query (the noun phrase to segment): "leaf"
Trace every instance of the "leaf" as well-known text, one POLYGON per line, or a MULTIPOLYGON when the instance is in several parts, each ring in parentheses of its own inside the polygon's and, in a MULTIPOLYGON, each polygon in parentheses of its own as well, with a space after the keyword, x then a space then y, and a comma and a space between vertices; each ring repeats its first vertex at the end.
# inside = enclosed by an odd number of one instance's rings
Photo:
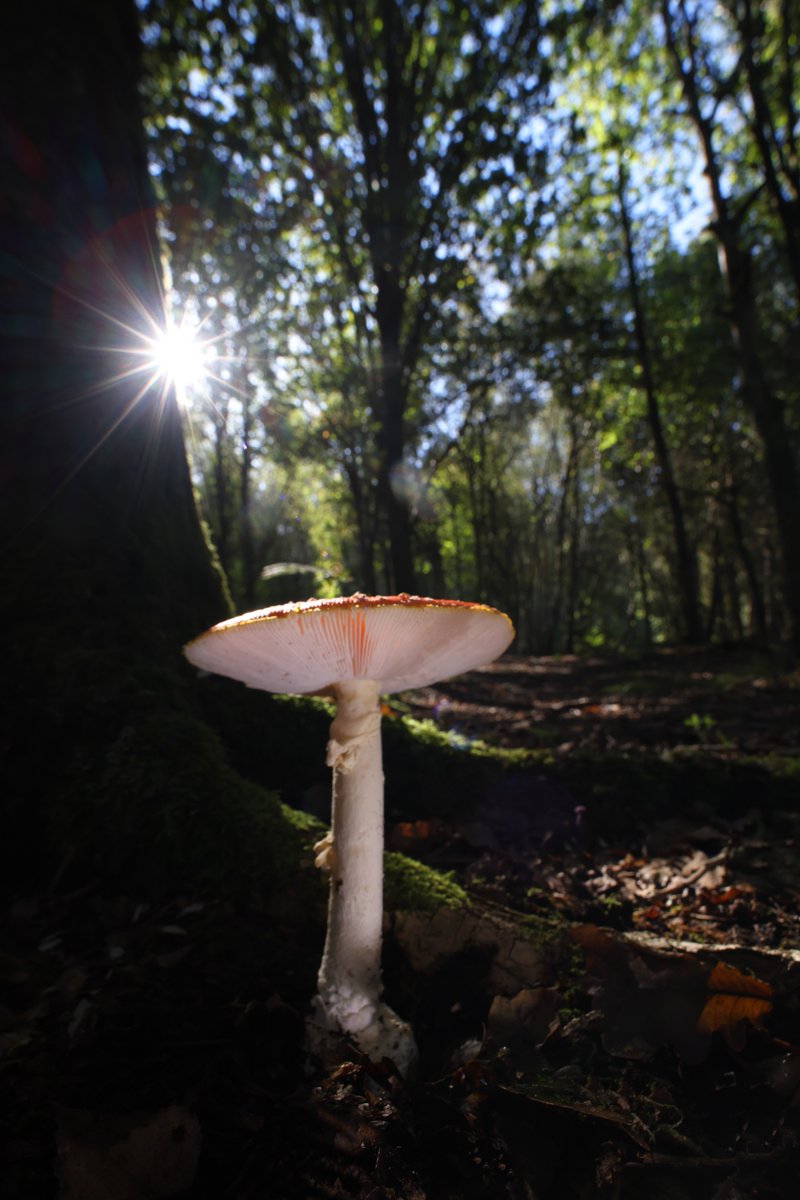
POLYGON ((747 1021, 757 1026, 772 1009, 772 986, 754 976, 749 976, 724 963, 718 963, 710 973, 708 981, 709 994, 698 1020, 698 1031, 704 1033, 721 1032, 733 1049, 740 1050, 744 1042, 744 1026, 747 1021))
POLYGON ((638 1061, 650 1060, 666 1042, 672 1045, 686 1062, 700 1062, 707 1052, 711 1037, 701 1035, 696 1027, 697 1015, 705 995, 704 973, 699 965, 685 956, 650 953, 597 927, 581 925, 571 934, 585 953, 589 987, 595 1006, 604 1016, 602 1035, 604 1048, 612 1055, 638 1061))
POLYGON ((57 1140, 60 1182, 60 1200, 158 1200, 186 1191, 194 1182, 200 1151, 200 1125, 196 1116, 181 1106, 173 1105, 156 1112, 122 1117, 59 1107, 57 1140))
POLYGON ((562 1001, 558 992, 548 987, 524 988, 509 998, 499 995, 495 996, 490 1008, 487 1025, 489 1035, 499 1044, 521 1049, 529 1049, 541 1043, 547 1037, 562 1001))

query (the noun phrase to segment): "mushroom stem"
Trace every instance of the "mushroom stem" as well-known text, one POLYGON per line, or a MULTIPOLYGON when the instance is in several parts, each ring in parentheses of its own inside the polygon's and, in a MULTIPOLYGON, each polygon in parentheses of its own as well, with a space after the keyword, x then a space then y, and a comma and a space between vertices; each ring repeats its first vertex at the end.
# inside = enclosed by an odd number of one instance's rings
POLYGON ((318 980, 320 997, 341 1028, 356 1034, 372 1020, 380 991, 380 957, 383 903, 383 778, 380 731, 380 711, 377 684, 369 679, 345 682, 336 687, 337 713, 331 727, 326 763, 333 768, 332 835, 331 874, 326 942, 318 980))
POLYGON ((380 729, 381 716, 377 681, 351 680, 334 686, 337 712, 331 728, 326 762, 333 768, 333 780, 331 872, 326 942, 319 974, 313 1022, 319 1029, 347 1033, 366 1055, 392 1058, 401 1071, 407 1072, 417 1056, 411 1029, 380 1001, 381 983, 380 961, 383 913, 383 851, 384 845, 383 778, 380 729))

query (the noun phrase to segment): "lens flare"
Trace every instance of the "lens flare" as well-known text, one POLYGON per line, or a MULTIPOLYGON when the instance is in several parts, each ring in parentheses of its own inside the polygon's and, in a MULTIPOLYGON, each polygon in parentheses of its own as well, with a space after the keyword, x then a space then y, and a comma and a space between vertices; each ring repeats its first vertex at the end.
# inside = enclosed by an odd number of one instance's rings
POLYGON ((185 323, 177 324, 170 322, 152 340, 150 353, 153 368, 159 377, 174 385, 181 399, 187 391, 199 386, 204 382, 209 370, 209 346, 198 338, 196 331, 185 323))

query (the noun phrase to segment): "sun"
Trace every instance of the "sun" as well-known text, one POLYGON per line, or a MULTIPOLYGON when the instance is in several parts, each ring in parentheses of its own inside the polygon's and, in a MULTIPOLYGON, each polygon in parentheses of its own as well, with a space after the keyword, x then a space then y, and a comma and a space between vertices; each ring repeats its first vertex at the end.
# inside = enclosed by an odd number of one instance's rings
POLYGON ((149 357, 158 377, 175 386, 180 399, 184 397, 187 392, 202 385, 208 375, 210 363, 210 345, 198 338, 198 331, 185 322, 177 323, 168 320, 167 325, 152 338, 149 349, 149 357))

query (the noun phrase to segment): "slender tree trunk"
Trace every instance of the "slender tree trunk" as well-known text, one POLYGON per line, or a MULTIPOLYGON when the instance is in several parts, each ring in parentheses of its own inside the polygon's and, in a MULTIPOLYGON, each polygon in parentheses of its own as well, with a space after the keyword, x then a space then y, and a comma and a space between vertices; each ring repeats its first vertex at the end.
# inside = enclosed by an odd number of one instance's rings
POLYGON ((758 347, 756 304, 749 255, 739 243, 733 228, 727 222, 718 222, 723 272, 729 290, 733 331, 739 353, 743 391, 760 436, 782 557, 786 608, 789 618, 790 636, 794 649, 800 654, 800 555, 797 551, 800 526, 800 486, 794 437, 787 422, 783 405, 768 384, 758 347))
POLYGON ((572 477, 569 562, 569 581, 567 607, 567 626, 565 650, 569 654, 573 654, 575 649, 578 598, 579 592, 579 555, 581 528, 580 479, 578 468, 578 450, 576 456, 572 477))
POLYGON ((723 168, 714 145, 714 127, 702 108, 697 72, 697 49, 694 28, 687 18, 684 30, 685 46, 678 45, 678 32, 667 0, 662 1, 662 12, 668 44, 688 109, 702 148, 715 218, 713 228, 718 244, 720 267, 729 297, 731 327, 738 354, 743 395, 760 436, 781 551, 785 605, 793 649, 800 654, 800 556, 797 552, 798 531, 800 527, 800 474, 798 470, 796 441, 786 417, 782 402, 769 385, 759 348, 757 301, 751 257, 741 238, 741 221, 723 188, 723 168))
POLYGON ((379 494, 387 522, 390 546, 391 587, 394 591, 414 593, 416 589, 415 571, 412 551, 411 522, 408 502, 398 486, 397 472, 401 472, 405 465, 405 415, 406 399, 400 348, 400 330, 402 305, 400 296, 391 296, 382 303, 379 294, 378 319, 382 327, 382 385, 379 444, 382 461, 379 472, 379 494))
MULTIPOLYGON (((742 53, 748 90, 752 101, 751 130, 761 163, 768 194, 781 226, 786 256, 794 284, 798 305, 800 305, 800 225, 797 220, 800 209, 800 161, 796 158, 792 161, 792 148, 784 143, 796 130, 797 122, 791 77, 785 97, 786 105, 781 132, 776 129, 771 108, 764 87, 764 63, 757 58, 758 31, 757 23, 763 19, 761 13, 755 13, 751 0, 743 0, 737 8, 738 26, 742 41, 742 53)), ((781 11, 784 40, 787 49, 800 30, 789 28, 789 9, 784 5, 781 11)))
POLYGON ((629 290, 634 319, 634 331, 649 424, 662 487, 671 518, 684 633, 690 644, 702 640, 699 606, 696 556, 688 535, 682 501, 675 477, 670 450, 665 436, 652 368, 649 337, 636 264, 631 219, 627 204, 625 171, 620 162, 617 184, 624 252, 628 273, 629 290))
POLYGON ((715 629, 720 618, 724 619, 724 601, 719 532, 717 528, 714 535, 712 557, 712 580, 710 600, 708 606, 706 632, 706 640, 713 640, 715 629))
POLYGON ((214 432, 213 485, 215 506, 216 528, 215 533, 217 550, 221 564, 227 575, 231 574, 232 560, 231 509, 228 470, 226 459, 227 437, 227 408, 218 405, 215 409, 213 418, 214 432))
POLYGON ((251 445, 252 427, 252 416, 251 403, 245 392, 242 415, 242 443, 240 467, 240 551, 242 567, 242 599, 245 607, 249 610, 255 607, 255 599, 258 567, 256 562, 252 510, 252 484, 253 454, 251 445))
POLYGON ((752 630, 761 641, 765 641, 767 634, 767 619, 763 592, 758 576, 754 560, 747 543, 741 518, 738 497, 738 487, 734 479, 732 467, 729 465, 726 483, 726 511, 734 545, 746 579, 750 601, 752 630))
POLYGON ((556 559, 555 579, 545 653, 550 654, 555 653, 558 645, 558 635, 563 619, 564 599, 567 559, 567 519, 571 487, 573 476, 577 469, 578 444, 574 422, 571 422, 569 433, 569 448, 565 467, 561 482, 561 491, 557 513, 555 535, 556 559))
POLYGON ((462 457, 466 476, 470 507, 470 523, 472 531, 473 551, 475 570, 475 598, 480 600, 485 596, 486 582, 486 554, 485 549, 486 526, 483 499, 483 482, 479 465, 483 462, 484 454, 483 433, 482 429, 473 427, 470 432, 474 445, 469 445, 462 457))
POLYGON ((636 570, 644 623, 645 645, 648 650, 653 646, 652 616, 645 550, 640 526, 637 521, 632 539, 633 543, 633 555, 636 566, 636 570))
POLYGON ((727 600, 729 608, 734 637, 739 641, 743 641, 745 632, 742 617, 742 605, 738 579, 732 558, 726 558, 724 565, 724 574, 727 600))
POLYGON ((377 576, 375 558, 375 537, 371 531, 365 500, 363 482, 358 465, 353 457, 349 461, 345 460, 344 468, 349 484, 354 511, 359 559, 359 577, 358 588, 370 594, 377 593, 377 576))

